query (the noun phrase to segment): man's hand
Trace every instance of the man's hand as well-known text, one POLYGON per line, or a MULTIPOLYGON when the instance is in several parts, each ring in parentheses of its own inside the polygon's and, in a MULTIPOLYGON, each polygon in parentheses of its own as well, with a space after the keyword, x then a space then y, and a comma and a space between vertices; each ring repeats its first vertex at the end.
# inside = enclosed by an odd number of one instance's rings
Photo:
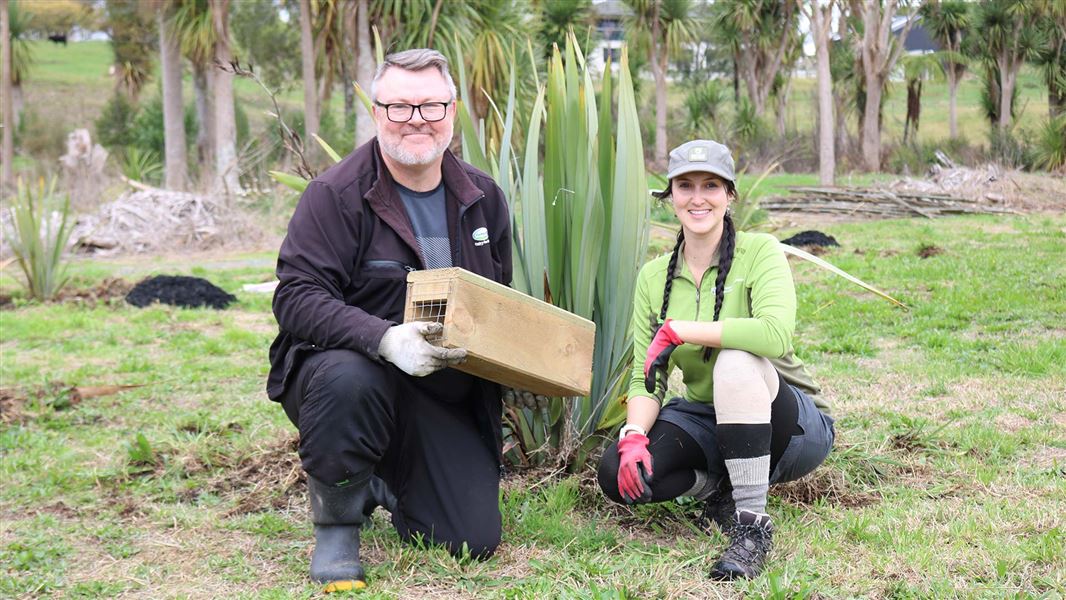
POLYGON ((540 394, 535 394, 529 391, 504 386, 502 396, 503 405, 519 409, 525 408, 542 410, 548 408, 550 401, 548 397, 540 394))
POLYGON ((388 329, 381 340, 378 352, 381 357, 392 363, 401 370, 413 376, 422 377, 449 366, 455 366, 465 361, 468 352, 464 348, 448 349, 435 346, 426 341, 426 336, 439 334, 443 327, 442 323, 417 321, 394 326, 388 329))
POLYGON ((653 475, 652 466, 652 458, 648 450, 649 438, 639 433, 630 433, 619 441, 618 450, 620 461, 617 479, 619 492, 626 503, 633 503, 639 501, 649 501, 651 497, 651 490, 646 481, 653 475))
POLYGON ((669 358, 676 347, 684 343, 677 335, 671 325, 671 319, 667 318, 657 332, 648 347, 644 366, 645 386, 648 393, 654 394, 656 386, 656 374, 661 371, 665 383, 669 362, 669 358))

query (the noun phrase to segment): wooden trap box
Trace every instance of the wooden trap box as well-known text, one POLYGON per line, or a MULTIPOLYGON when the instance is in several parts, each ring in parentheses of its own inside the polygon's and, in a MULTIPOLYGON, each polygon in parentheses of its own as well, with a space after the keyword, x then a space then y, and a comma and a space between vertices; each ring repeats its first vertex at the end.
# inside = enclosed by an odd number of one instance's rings
POLYGON ((430 338, 431 343, 449 348, 463 347, 469 351, 467 361, 456 369, 508 386, 550 396, 589 395, 591 386, 595 323, 460 268, 413 271, 408 274, 404 321, 438 321, 445 326, 439 338, 430 338))

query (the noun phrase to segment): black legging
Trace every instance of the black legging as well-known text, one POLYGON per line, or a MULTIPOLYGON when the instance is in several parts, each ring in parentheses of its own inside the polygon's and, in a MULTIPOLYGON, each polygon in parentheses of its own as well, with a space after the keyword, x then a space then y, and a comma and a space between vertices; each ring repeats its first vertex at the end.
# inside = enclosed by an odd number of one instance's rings
MULTIPOLYGON (((652 491, 651 502, 660 502, 676 498, 690 490, 695 483, 695 470, 708 471, 706 455, 694 439, 681 428, 669 422, 657 420, 648 433, 653 475, 649 483, 652 491)), ((792 436, 802 432, 798 425, 798 409, 797 400, 791 389, 779 374, 779 390, 771 406, 771 473, 785 450, 792 436)), ((605 495, 615 502, 623 503, 618 489, 617 476, 619 465, 617 443, 614 443, 605 450, 598 469, 598 482, 605 495)))

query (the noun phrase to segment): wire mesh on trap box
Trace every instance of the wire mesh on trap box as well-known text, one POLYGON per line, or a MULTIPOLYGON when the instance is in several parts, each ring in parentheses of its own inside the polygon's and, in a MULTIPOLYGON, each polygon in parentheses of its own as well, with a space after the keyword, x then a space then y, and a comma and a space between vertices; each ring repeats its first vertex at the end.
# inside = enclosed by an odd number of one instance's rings
MULTIPOLYGON (((411 301, 405 309, 404 322, 422 321, 427 322, 436 322, 444 325, 447 316, 448 300, 451 290, 450 282, 435 282, 433 283, 422 283, 413 287, 411 291, 411 301)), ((425 337, 427 341, 434 342, 440 341, 443 336, 443 332, 425 337)))

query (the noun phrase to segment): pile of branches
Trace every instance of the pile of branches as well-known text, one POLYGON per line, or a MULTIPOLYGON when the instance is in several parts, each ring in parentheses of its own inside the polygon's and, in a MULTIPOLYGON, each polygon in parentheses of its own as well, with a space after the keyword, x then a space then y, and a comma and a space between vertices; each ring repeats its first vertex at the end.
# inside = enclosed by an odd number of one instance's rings
POLYGON ((760 207, 771 211, 827 213, 895 218, 919 216, 929 218, 953 214, 996 213, 1013 213, 1017 212, 1000 205, 990 204, 986 201, 943 194, 881 188, 848 188, 790 187, 791 196, 766 198, 760 202, 760 207))
POLYGON ((262 231, 226 197, 165 190, 130 182, 135 188, 113 201, 100 206, 96 213, 79 217, 72 236, 79 251, 100 255, 189 250, 202 250, 245 247, 261 239, 262 231))

